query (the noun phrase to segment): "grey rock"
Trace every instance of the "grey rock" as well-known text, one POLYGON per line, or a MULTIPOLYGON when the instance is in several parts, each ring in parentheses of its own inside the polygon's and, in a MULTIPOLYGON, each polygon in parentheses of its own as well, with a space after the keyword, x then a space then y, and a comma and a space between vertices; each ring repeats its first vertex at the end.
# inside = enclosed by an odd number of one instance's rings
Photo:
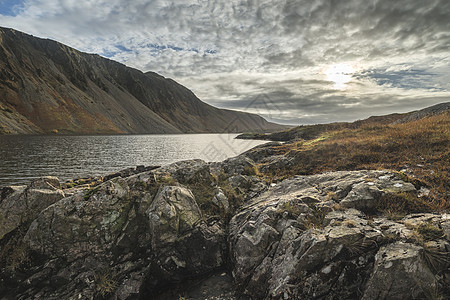
MULTIPOLYGON (((19 215, 19 208, 30 204, 37 214, 15 224, 0 242, 1 253, 12 253, 11 249, 23 249, 18 254, 28 255, 26 262, 16 264, 21 271, 16 273, 5 267, 0 267, 0 293, 22 299, 79 299, 105 298, 120 299, 150 298, 163 299, 166 294, 158 295, 167 284, 185 286, 187 282, 200 282, 211 274, 229 267, 237 288, 231 292, 228 280, 226 293, 217 292, 218 297, 264 299, 371 299, 382 298, 397 299, 423 297, 428 286, 432 289, 444 286, 448 268, 450 218, 445 214, 421 213, 407 215, 402 220, 390 220, 383 216, 368 217, 366 213, 375 210, 382 195, 415 189, 387 171, 333 172, 309 176, 296 176, 271 186, 256 176, 247 173, 254 164, 250 159, 234 158, 228 167, 223 163, 206 163, 200 160, 185 161, 127 176, 114 178, 93 188, 75 191, 67 197, 53 184, 38 182, 33 186, 49 188, 11 187, 3 190, 0 205, 6 213, 19 215), (433 240, 421 240, 417 228, 422 224, 431 224, 444 233, 433 240), (210 216, 200 210, 196 195, 203 195, 203 200, 231 219, 216 215, 210 216), (238 207, 225 196, 225 187, 245 198, 238 207), (17 226, 24 227, 27 231, 15 230, 17 226), (55 200, 47 195, 60 195, 55 200), (414 285, 414 279, 422 283, 414 285)), ((184 287, 197 292, 199 287, 184 287)))
POLYGON ((426 293, 432 291, 436 286, 435 278, 433 274, 425 264, 421 256, 422 247, 402 242, 396 243, 381 247, 376 256, 374 269, 368 282, 365 290, 362 299, 416 299, 421 297, 425 297, 426 293))
POLYGON ((65 193, 60 189, 60 181, 55 177, 44 177, 31 182, 29 186, 11 187, 7 187, 3 189, 0 205, 0 239, 2 239, 4 235, 12 231, 22 224, 32 221, 40 212, 52 204, 65 197, 65 193))
POLYGON ((161 189, 156 196, 146 213, 148 217, 150 226, 150 232, 152 236, 152 243, 153 247, 158 247, 165 244, 175 242, 179 235, 183 235, 188 231, 192 230, 195 226, 202 218, 201 212, 191 192, 185 188, 174 186, 166 186, 161 189))
POLYGON ((225 174, 232 175, 255 175, 256 170, 256 166, 255 162, 251 159, 243 155, 242 155, 237 156, 226 160, 222 163, 222 167, 225 173, 225 174))
POLYGON ((199 182, 204 180, 213 181, 208 164, 202 160, 198 159, 182 161, 167 165, 155 170, 154 174, 168 174, 179 182, 185 184, 199 182))
POLYGON ((53 176, 46 176, 35 180, 31 182, 31 183, 29 187, 32 189, 47 189, 54 190, 61 189, 61 184, 58 178, 53 176))
MULTIPOLYGON (((369 221, 363 211, 375 209, 380 196, 386 193, 396 192, 403 187, 406 191, 411 189, 410 185, 401 183, 392 173, 384 171, 356 171, 354 172, 338 172, 307 176, 300 176, 280 182, 250 201, 230 220, 229 232, 230 253, 233 267, 233 276, 244 294, 259 299, 277 299, 287 297, 291 299, 310 299, 314 298, 335 299, 354 299, 364 297, 368 299, 377 299, 374 291, 382 292, 382 284, 377 285, 382 273, 374 268, 375 261, 379 262, 385 248, 379 249, 382 244, 403 240, 405 244, 394 244, 393 249, 409 251, 413 248, 415 262, 422 248, 406 243, 414 238, 415 233, 404 224, 408 220, 443 223, 440 216, 433 214, 421 214, 408 216, 403 220, 396 222, 381 217, 369 221), (334 210, 335 203, 340 203, 340 210, 334 210), (370 278, 370 287, 365 287, 370 278)), ((427 285, 434 275, 427 265, 420 265, 424 281, 427 285)), ((388 295, 403 297, 417 296, 400 287, 388 295)), ((400 268, 393 268, 389 278, 402 278, 408 270, 400 268)), ((447 244, 443 241, 438 241, 433 244, 436 250, 446 254, 447 244)), ((410 273, 406 278, 414 278, 417 273, 410 273)), ((407 285, 411 286, 412 282, 408 281, 407 285)))
POLYGON ((220 188, 219 187, 216 191, 215 195, 212 200, 212 203, 216 205, 223 213, 228 213, 230 210, 230 205, 228 199, 220 188))
POLYGON ((226 240, 224 226, 219 222, 205 223, 191 190, 181 186, 161 186, 158 190, 152 175, 146 172, 125 178, 117 177, 83 193, 78 193, 60 200, 44 209, 31 224, 22 240, 28 250, 46 258, 43 263, 41 259, 29 261, 30 266, 35 270, 32 276, 16 284, 26 290, 21 297, 25 298, 40 295, 39 298, 55 299, 52 295, 67 298, 76 297, 80 294, 88 298, 98 297, 102 293, 122 299, 134 298, 140 295, 154 295, 159 286, 168 282, 179 281, 204 274, 223 266, 226 240), (58 261, 50 268, 46 261, 58 261))

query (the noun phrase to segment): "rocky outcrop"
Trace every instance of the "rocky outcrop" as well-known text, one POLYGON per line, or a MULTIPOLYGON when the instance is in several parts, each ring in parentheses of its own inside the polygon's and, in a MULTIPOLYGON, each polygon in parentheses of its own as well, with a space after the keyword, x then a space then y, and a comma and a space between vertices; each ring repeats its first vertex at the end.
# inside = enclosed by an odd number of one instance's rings
POLYGON ((417 188, 390 171, 345 171, 295 177, 271 184, 258 176, 257 164, 246 154, 220 163, 206 163, 200 160, 185 161, 131 175, 125 172, 100 184, 75 190, 63 189, 55 178, 44 178, 25 187, 11 187, 3 190, 0 205, 11 221, 2 223, 3 234, 0 240, 0 294, 3 298, 38 299, 135 299, 139 298, 178 299, 182 296, 191 299, 342 299, 414 299, 437 295, 444 296, 449 283, 450 215, 419 212, 398 216, 386 211, 394 201, 411 201, 419 195, 417 188), (18 207, 24 207, 24 202, 33 207, 33 214, 20 215, 18 207))
POLYGON ((0 239, 6 234, 12 231, 21 225, 33 220, 38 216, 39 212, 56 202, 62 199, 65 195, 61 188, 59 180, 55 177, 45 177, 34 181, 28 186, 16 186, 3 188, 1 192, 0 211, 0 239))
POLYGON ((188 89, 172 80, 151 72, 145 73, 97 55, 83 53, 54 41, 34 37, 12 29, 0 28, 0 134, 63 133, 68 134, 81 133, 86 134, 109 133, 117 134, 126 133, 241 132, 250 130, 263 131, 282 130, 285 126, 268 122, 258 115, 216 108, 201 101, 188 89))
MULTIPOLYGON (((337 172, 308 176, 300 176, 282 182, 253 200, 230 221, 230 252, 232 257, 233 275, 242 292, 257 299, 311 299, 315 298, 334 299, 400 299, 425 297, 428 293, 438 289, 434 273, 421 256, 429 248, 425 248, 417 229, 418 224, 425 224, 433 218, 433 227, 438 233, 446 222, 446 216, 428 214, 429 220, 424 215, 408 216, 396 222, 383 218, 369 219, 368 214, 374 214, 379 208, 380 200, 384 195, 394 193, 408 193, 416 190, 413 185, 396 178, 393 173, 381 171, 357 171, 353 172, 337 172), (410 219, 421 218, 417 224, 411 224, 410 219)), ((446 245, 434 253, 441 258, 441 267, 445 268, 448 263, 449 242, 440 235, 440 243, 446 245)))

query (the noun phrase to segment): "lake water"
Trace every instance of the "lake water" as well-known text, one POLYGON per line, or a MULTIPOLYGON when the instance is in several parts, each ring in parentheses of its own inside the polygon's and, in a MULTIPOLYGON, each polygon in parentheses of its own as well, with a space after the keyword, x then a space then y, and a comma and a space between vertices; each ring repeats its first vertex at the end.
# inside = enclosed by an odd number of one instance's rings
POLYGON ((233 139, 237 134, 183 134, 181 135, 126 135, 104 136, 0 136, 0 186, 29 183, 32 179, 47 175, 56 176, 63 180, 109 174, 130 167, 141 165, 149 166, 154 165, 164 165, 181 160, 198 158, 207 161, 220 161, 237 155, 255 146, 264 143, 264 141, 241 140, 233 139))

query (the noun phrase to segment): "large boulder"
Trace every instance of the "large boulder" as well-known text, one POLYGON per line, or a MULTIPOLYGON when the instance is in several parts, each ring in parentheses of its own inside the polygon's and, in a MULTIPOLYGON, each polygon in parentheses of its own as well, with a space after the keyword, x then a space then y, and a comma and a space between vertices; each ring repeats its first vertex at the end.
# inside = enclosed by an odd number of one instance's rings
POLYGON ((44 209, 66 196, 62 190, 59 180, 55 177, 43 177, 33 181, 27 186, 11 186, 3 188, 1 192, 0 205, 0 239, 2 239, 4 235, 12 231, 21 225, 31 221, 44 209))
POLYGON ((259 299, 358 299, 399 298, 424 297, 427 287, 434 288, 437 284, 431 284, 436 274, 446 273, 448 252, 447 243, 439 233, 448 220, 437 214, 424 214, 408 215, 403 219, 395 221, 383 217, 369 218, 364 212, 375 213, 383 197, 392 193, 415 193, 415 187, 397 178, 393 173, 383 171, 356 171, 352 172, 335 172, 309 176, 299 176, 283 181, 249 202, 242 210, 231 219, 229 229, 229 245, 234 277, 242 294, 259 299), (437 240, 423 244, 420 228, 434 231, 437 240), (437 257, 431 267, 419 256, 428 251, 430 258, 437 257), (409 291, 415 278, 423 281, 414 292, 409 291), (395 282, 396 287, 382 294, 388 282, 395 282), (412 245, 414 238, 418 245, 412 245))
POLYGON ((44 299, 73 298, 88 299, 98 297, 113 297, 119 299, 135 298, 139 295, 153 296, 159 291, 159 287, 171 282, 178 282, 210 272, 224 265, 225 234, 221 222, 205 222, 191 191, 181 186, 171 186, 156 183, 153 172, 145 172, 125 178, 115 178, 87 191, 78 193, 55 202, 39 213, 23 236, 17 239, 23 249, 27 260, 15 268, 21 270, 21 276, 17 278, 16 273, 2 268, 3 276, 10 282, 7 287, 0 285, 0 291, 24 298, 39 298, 44 299))
POLYGON ((402 242, 397 242, 380 248, 375 257, 375 266, 365 289, 362 299, 366 300, 371 299, 419 299, 431 294, 437 288, 434 274, 430 270, 423 259, 422 253, 423 248, 419 246, 402 242))

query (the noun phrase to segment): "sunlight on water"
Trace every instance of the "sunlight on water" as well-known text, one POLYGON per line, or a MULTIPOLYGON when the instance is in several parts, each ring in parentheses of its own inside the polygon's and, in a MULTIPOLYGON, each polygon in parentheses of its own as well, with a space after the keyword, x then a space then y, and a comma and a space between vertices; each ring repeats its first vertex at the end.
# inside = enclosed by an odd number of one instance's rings
POLYGON ((237 155, 257 145, 264 143, 263 141, 241 140, 233 139, 237 134, 191 134, 187 135, 138 135, 116 136, 0 136, 0 187, 6 185, 28 183, 31 179, 47 175, 56 176, 63 180, 91 176, 104 175, 123 169, 140 165, 164 165, 181 160, 194 159, 202 159, 206 161, 220 161, 237 155))

